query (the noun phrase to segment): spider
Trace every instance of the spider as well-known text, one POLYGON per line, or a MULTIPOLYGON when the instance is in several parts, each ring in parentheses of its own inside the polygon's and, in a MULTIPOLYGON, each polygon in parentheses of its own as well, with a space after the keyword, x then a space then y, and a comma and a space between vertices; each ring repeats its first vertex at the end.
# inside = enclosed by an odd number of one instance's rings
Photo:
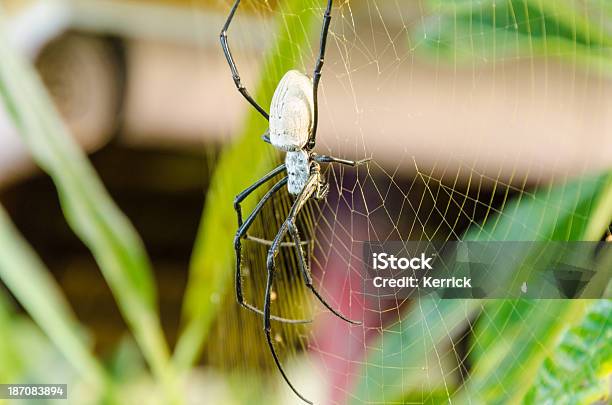
POLYGON ((288 245, 295 247, 302 276, 306 285, 320 302, 336 316, 352 324, 361 324, 349 319, 332 308, 314 287, 310 269, 305 258, 299 233, 296 223, 297 216, 310 199, 324 200, 329 192, 329 186, 321 172, 321 163, 336 163, 353 167, 366 163, 369 159, 353 161, 314 153, 318 119, 317 91, 320 80, 331 16, 333 0, 328 0, 323 19, 320 41, 319 54, 312 79, 297 70, 290 70, 282 78, 273 95, 269 115, 251 96, 242 83, 227 41, 227 32, 241 1, 236 0, 233 5, 220 34, 221 45, 230 68, 235 85, 244 98, 269 122, 269 128, 262 137, 264 141, 286 153, 285 163, 280 165, 235 197, 234 204, 238 221, 238 228, 234 241, 236 256, 236 272, 235 276, 236 298, 240 305, 263 316, 265 336, 275 363, 283 378, 296 395, 306 402, 313 404, 299 393, 287 376, 273 346, 271 336, 271 320, 290 323, 305 323, 311 321, 288 319, 271 315, 270 307, 272 286, 275 273, 275 259, 281 246, 287 245, 283 240, 289 234, 291 241, 288 245), (271 244, 267 256, 267 279, 263 311, 245 301, 242 292, 241 267, 241 240, 247 237, 248 230, 268 200, 285 186, 294 198, 290 211, 271 244), (283 171, 288 174, 272 186, 257 204, 250 215, 243 221, 241 204, 251 193, 283 171))

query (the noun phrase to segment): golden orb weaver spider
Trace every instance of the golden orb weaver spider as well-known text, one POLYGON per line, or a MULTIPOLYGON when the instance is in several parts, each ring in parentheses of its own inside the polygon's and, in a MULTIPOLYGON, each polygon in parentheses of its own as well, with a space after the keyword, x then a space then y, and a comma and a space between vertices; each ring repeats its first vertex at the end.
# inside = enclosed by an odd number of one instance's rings
POLYGON ((234 244, 236 255, 236 297, 240 305, 263 316, 265 333, 268 344, 276 365, 285 381, 297 396, 307 403, 313 403, 298 392, 285 373, 273 345, 271 337, 271 320, 290 323, 304 323, 310 321, 288 319, 275 316, 270 313, 271 291, 275 270, 275 260, 283 240, 289 234, 296 250, 301 272, 306 285, 319 301, 336 316, 354 325, 361 322, 351 320, 338 312, 323 298, 314 286, 310 269, 305 258, 296 221, 297 216, 311 197, 320 200, 325 199, 330 188, 321 172, 320 163, 337 163, 353 167, 366 163, 369 159, 354 161, 323 155, 318 155, 312 151, 316 144, 316 135, 318 123, 318 108, 317 91, 321 76, 331 16, 333 0, 328 0, 324 14, 320 40, 319 54, 312 78, 296 70, 290 70, 283 76, 274 93, 269 114, 254 100, 243 85, 227 41, 227 32, 241 1, 236 0, 233 5, 220 34, 221 45, 230 68, 235 85, 244 98, 269 122, 269 129, 263 137, 264 141, 285 152, 285 162, 267 174, 235 197, 234 204, 238 220, 238 229, 234 239, 234 244), (267 279, 263 311, 245 302, 242 291, 241 268, 241 240, 246 237, 249 229, 267 201, 284 186, 295 199, 287 217, 272 242, 267 255, 267 279), (240 203, 261 186, 285 170, 287 175, 275 184, 261 199, 248 217, 243 221, 240 203))

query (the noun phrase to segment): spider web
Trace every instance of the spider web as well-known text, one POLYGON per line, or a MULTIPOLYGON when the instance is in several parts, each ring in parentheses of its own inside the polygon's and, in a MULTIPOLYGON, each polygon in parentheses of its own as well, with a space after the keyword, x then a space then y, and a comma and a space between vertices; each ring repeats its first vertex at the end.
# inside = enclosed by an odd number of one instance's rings
MULTIPOLYGON (((542 50, 542 27, 552 23, 548 16, 526 16, 525 1, 502 2, 350 0, 335 3, 320 91, 320 119, 316 152, 354 159, 373 157, 371 164, 353 169, 331 164, 325 172, 332 189, 326 201, 309 203, 298 219, 316 286, 330 304, 352 319, 364 320, 364 326, 350 326, 327 312, 303 285, 292 246, 282 247, 272 301, 272 313, 289 318, 313 318, 314 324, 296 326, 273 322, 273 339, 289 377, 300 392, 317 403, 372 403, 355 388, 368 368, 368 354, 380 349, 380 338, 411 327, 439 342, 421 361, 389 365, 407 376, 399 382, 371 379, 380 392, 404 392, 406 398, 380 399, 375 403, 431 403, 446 402, 470 372, 464 360, 472 348, 467 342, 474 334, 474 318, 468 315, 443 321, 441 329, 435 329, 426 322, 428 312, 442 312, 417 300, 365 298, 362 291, 363 271, 362 242, 402 240, 446 241, 460 240, 467 229, 481 229, 487 218, 502 214, 503 209, 512 199, 533 198, 536 187, 554 181, 561 184, 580 174, 604 166, 599 158, 609 149, 603 107, 611 89, 602 73, 605 63, 596 61, 586 66, 580 60, 581 39, 575 33, 572 48, 549 41, 549 46, 542 50), (504 20, 494 21, 489 32, 483 22, 493 3, 508 10, 504 20), (525 18, 533 34, 520 35, 520 18, 525 18), (423 320, 405 317, 409 311, 423 312, 423 320), (577 133, 590 133, 588 140, 576 140, 577 133)), ((253 403, 274 398, 279 403, 301 403, 279 377, 264 339, 261 318, 235 306, 233 293, 224 298, 229 309, 217 322, 206 351, 206 363, 229 373, 238 403, 253 403)), ((250 234, 260 240, 247 240, 243 245, 244 285, 247 301, 262 308, 265 285, 267 241, 273 239, 293 200, 282 190, 256 222, 250 234)), ((241 10, 232 26, 232 45, 250 84, 257 82, 254 67, 261 63, 261 51, 253 52, 252 29, 258 24, 269 39, 274 31, 273 18, 284 11, 275 4, 266 2, 248 11, 241 10)), ((305 49, 301 70, 311 72, 319 47, 314 34, 310 49, 305 49)), ((582 4, 586 18, 591 18, 604 3, 593 1, 582 4)), ((304 6, 317 15, 323 15, 324 1, 306 0, 304 6)), ((408 341, 396 350, 410 354, 426 349, 408 341)), ((552 17, 564 14, 566 1, 547 11, 552 17)), ((544 311, 555 317, 554 304, 546 304, 544 311)), ((221 2, 219 10, 229 10, 229 3, 221 2)))

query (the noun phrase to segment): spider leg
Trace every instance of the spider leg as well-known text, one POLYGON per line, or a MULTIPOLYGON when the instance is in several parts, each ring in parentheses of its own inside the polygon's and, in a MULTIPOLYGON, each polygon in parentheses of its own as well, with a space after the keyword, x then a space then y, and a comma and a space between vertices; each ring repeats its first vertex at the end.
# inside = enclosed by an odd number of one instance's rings
POLYGON ((332 0, 328 0, 326 9, 324 15, 320 41, 319 56, 313 74, 313 102, 314 106, 313 129, 308 141, 307 147, 310 151, 314 148, 316 141, 316 135, 318 123, 318 87, 320 80, 323 66, 327 40, 331 18, 332 0))
POLYGON ((306 261, 302 248, 298 230, 295 224, 295 217, 288 219, 288 226, 289 232, 295 244, 301 269, 306 285, 323 305, 337 317, 351 324, 360 325, 362 322, 349 319, 336 310, 324 299, 313 285, 313 282, 310 269, 306 261))
POLYGON ((264 306, 264 330, 266 338, 268 344, 275 363, 282 376, 285 381, 296 395, 305 402, 312 405, 314 403, 305 398, 293 385, 286 374, 280 362, 280 360, 274 348, 271 337, 271 319, 270 308, 272 284, 273 284, 275 268, 275 256, 278 252, 280 245, 280 241, 283 239, 287 232, 287 224, 284 222, 268 254, 267 265, 267 279, 264 306))
POLYGON ((315 155, 314 160, 320 163, 337 163, 353 167, 359 166, 364 164, 372 160, 371 158, 362 159, 357 161, 348 160, 325 155, 315 155))
POLYGON ((227 39, 227 32, 234 16, 240 3, 240 0, 236 0, 224 25, 220 34, 220 39, 222 48, 232 73, 233 80, 238 90, 251 105, 267 120, 269 120, 269 115, 251 96, 241 82, 241 79, 229 47, 227 39))
MULTIPOLYGON (((243 224, 240 211, 240 202, 254 190, 266 181, 265 178, 268 177, 267 181, 284 169, 284 165, 281 165, 265 176, 260 180, 237 196, 235 202, 235 206, 238 216, 239 228, 234 239, 234 245, 236 257, 236 270, 235 277, 236 297, 238 302, 241 306, 259 314, 264 315, 263 311, 245 302, 242 290, 241 261, 241 239, 247 234, 248 230, 267 201, 288 182, 286 177, 275 184, 264 196, 258 203, 251 214, 247 218, 243 224)), ((308 323, 312 320, 296 320, 279 317, 272 315, 271 319, 282 322, 289 323, 308 323)))
POLYGON ((263 176, 263 177, 253 184, 237 195, 234 200, 234 209, 236 210, 238 221, 238 227, 240 228, 242 225, 242 215, 240 203, 249 196, 252 192, 284 170, 285 170, 285 164, 281 164, 270 172, 263 176))
POLYGON ((312 173, 309 178, 301 193, 296 198, 287 219, 280 228, 268 252, 267 259, 267 272, 268 272, 264 304, 264 330, 268 344, 276 365, 285 381, 296 395, 306 403, 313 404, 301 394, 297 390, 290 381, 282 366, 274 348, 271 338, 271 325, 270 321, 271 317, 270 311, 271 293, 275 270, 275 258, 278 253, 283 240, 287 234, 289 227, 290 218, 296 216, 297 214, 316 190, 318 177, 317 173, 312 173))

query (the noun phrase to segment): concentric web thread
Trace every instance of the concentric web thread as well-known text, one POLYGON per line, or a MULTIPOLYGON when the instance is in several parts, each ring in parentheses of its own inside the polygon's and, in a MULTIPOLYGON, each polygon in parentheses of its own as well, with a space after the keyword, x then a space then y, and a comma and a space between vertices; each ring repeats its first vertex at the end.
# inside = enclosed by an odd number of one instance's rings
MULTIPOLYGON (((509 215, 503 210, 513 199, 534 199, 537 187, 554 181, 561 184, 590 168, 578 160, 567 163, 554 155, 566 153, 569 140, 553 132, 540 132, 541 144, 520 145, 526 137, 521 119, 529 110, 551 107, 557 94, 566 97, 569 104, 601 85, 602 62, 595 59, 609 50, 597 46, 587 67, 578 59, 588 38, 567 39, 564 25, 546 29, 566 9, 533 9, 526 2, 352 1, 337 1, 334 10, 320 92, 319 140, 315 151, 352 159, 372 157, 370 164, 353 169, 332 165, 325 170, 332 189, 326 200, 310 203, 300 216, 299 227, 305 241, 317 288, 333 306, 349 317, 364 321, 364 326, 351 326, 334 317, 304 288, 292 246, 282 247, 272 305, 274 313, 282 317, 315 319, 313 325, 289 325, 273 322, 275 344, 293 382, 305 395, 323 403, 373 403, 355 387, 363 378, 371 352, 380 349, 380 337, 409 328, 438 343, 431 349, 407 342, 396 348, 405 361, 387 366, 401 370, 399 381, 373 377, 367 383, 381 385, 380 392, 405 393, 404 400, 393 394, 381 403, 430 403, 449 398, 469 373, 468 355, 479 346, 467 342, 476 321, 467 307, 435 326, 426 323, 430 312, 443 315, 439 307, 413 300, 365 298, 362 292, 363 271, 362 242, 401 240, 445 241, 462 239, 467 229, 484 230, 483 224, 495 217, 509 215), (490 118, 500 111, 487 107, 489 103, 508 107, 502 121, 490 118), (544 50, 542 39, 553 32, 568 43, 550 41, 544 50), (492 3, 507 10, 490 18, 492 3), (406 318, 407 312, 423 313, 422 319, 406 318), (514 124, 516 138, 496 135, 496 131, 511 135, 514 124), (543 154, 536 147, 549 148, 543 154)), ((219 319, 207 350, 207 361, 240 376, 238 385, 252 385, 251 398, 266 398, 273 386, 283 391, 281 403, 298 403, 276 373, 263 336, 260 318, 233 305, 233 294, 227 295, 228 313, 219 319), (266 379, 257 370, 266 370, 266 379)), ((244 243, 244 278, 247 300, 261 308, 264 296, 266 243, 251 240, 244 243)), ((264 212, 250 233, 265 241, 273 239, 293 200, 283 191, 264 212)), ((284 11, 275 4, 265 2, 247 16, 273 34, 272 19, 284 11)), ((311 72, 319 46, 314 33, 310 48, 303 52, 301 71, 311 72)), ((245 34, 238 19, 232 28, 232 42, 238 51, 245 34)), ((578 106, 576 121, 581 124, 599 117, 578 106)), ((304 7, 322 16, 324 1, 307 0, 304 7)), ((254 55, 241 57, 240 67, 257 66, 261 61, 254 55)), ((584 13, 590 19, 599 2, 585 2, 584 13)), ((589 128, 603 131, 604 121, 590 122, 589 128)), ((557 310, 551 303, 548 311, 553 318, 557 310)), ((230 3, 222 2, 220 9, 228 9, 230 3)))

